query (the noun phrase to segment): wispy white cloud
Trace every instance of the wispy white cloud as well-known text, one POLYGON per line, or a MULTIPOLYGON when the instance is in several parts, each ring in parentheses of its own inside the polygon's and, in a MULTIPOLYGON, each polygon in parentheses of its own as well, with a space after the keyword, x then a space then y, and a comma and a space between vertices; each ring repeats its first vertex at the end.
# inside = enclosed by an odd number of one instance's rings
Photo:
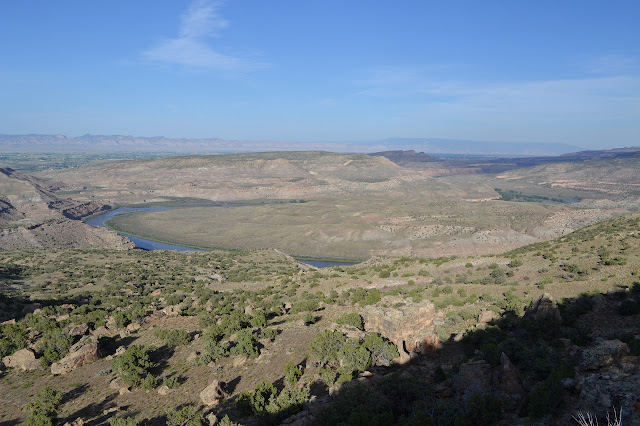
POLYGON ((625 143, 637 143, 640 118, 640 75, 631 73, 610 73, 555 80, 487 82, 470 79, 448 80, 430 73, 422 73, 412 69, 378 69, 366 74, 356 85, 356 98, 366 99, 368 104, 380 105, 387 110, 389 119, 400 129, 420 126, 415 133, 424 133, 426 128, 433 134, 445 134, 449 137, 467 138, 520 139, 591 141, 607 138, 616 139, 625 143))
POLYGON ((223 53, 211 45, 211 39, 219 37, 221 30, 229 26, 229 22, 220 16, 219 11, 221 3, 208 0, 194 0, 180 18, 179 35, 175 38, 167 39, 162 41, 150 49, 143 52, 142 55, 145 60, 156 63, 179 65, 192 68, 227 71, 245 70, 260 65, 236 55, 223 53))

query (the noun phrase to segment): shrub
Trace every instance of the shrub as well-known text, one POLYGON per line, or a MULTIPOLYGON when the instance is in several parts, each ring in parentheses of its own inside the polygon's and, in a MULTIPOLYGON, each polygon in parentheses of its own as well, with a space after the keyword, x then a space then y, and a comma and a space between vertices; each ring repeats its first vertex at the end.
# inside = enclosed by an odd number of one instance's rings
POLYGON ((337 353, 344 344, 346 340, 345 334, 331 330, 326 330, 316 334, 316 335, 310 344, 309 356, 323 365, 336 361, 337 361, 337 353))
POLYGON ((371 354, 368 349, 353 339, 349 339, 339 350, 337 354, 341 367, 345 373, 350 373, 354 371, 359 372, 365 371, 371 364, 371 354))
POLYGON ((306 312, 303 318, 303 322, 308 325, 316 323, 318 320, 318 318, 311 312, 306 312))
POLYGON ((60 329, 53 329, 45 333, 41 341, 39 348, 42 353, 41 362, 47 365, 59 360, 67 354, 73 342, 71 336, 67 333, 60 329))
POLYGON ((284 366, 284 381, 289 387, 293 387, 299 380, 303 373, 300 367, 295 365, 291 360, 284 366))
POLYGON ((62 401, 62 393, 50 387, 45 387, 27 407, 29 414, 25 422, 26 426, 52 426, 56 424, 57 418, 57 412, 58 406, 62 401))
POLYGON ((167 412, 167 426, 199 426, 203 425, 203 415, 197 412, 197 409, 192 405, 186 405, 181 408, 175 408, 167 412))
POLYGON ((339 317, 335 322, 342 325, 348 325, 356 328, 360 330, 364 330, 364 323, 362 317, 357 313, 348 313, 339 317))
POLYGON ((640 304, 634 300, 630 299, 622 301, 619 307, 618 311, 620 315, 627 316, 634 315, 640 313, 640 304))
POLYGON ((108 420, 110 421, 109 422, 110 426, 138 426, 139 422, 135 421, 134 418, 130 417, 126 417, 122 418, 113 417, 108 420))
POLYGON ((374 365, 379 365, 386 366, 390 365, 393 359, 400 355, 396 346, 390 342, 386 341, 380 336, 374 333, 371 333, 364 337, 363 346, 371 353, 371 363, 374 365))
POLYGON ((153 333, 156 338, 163 340, 166 345, 171 346, 179 346, 189 344, 191 340, 191 336, 186 330, 182 329, 156 329, 153 333))
POLYGON ((529 394, 525 398, 520 409, 520 416, 529 416, 535 419, 541 418, 549 414, 555 414, 563 406, 561 375, 557 372, 553 372, 544 382, 537 387, 529 394))
POLYGON ((203 351, 200 357, 200 362, 204 364, 211 362, 229 355, 229 346, 227 342, 221 342, 211 338, 205 340, 203 344, 203 351))
POLYGON ((276 338, 278 334, 278 333, 277 329, 273 328, 266 328, 268 329, 263 329, 261 332, 261 338, 269 339, 272 340, 276 338))
POLYGON ((12 354, 17 350, 25 348, 28 340, 28 334, 23 324, 20 323, 16 324, 12 324, 0 325, 0 358, 12 354))
POLYGON ((148 391, 153 390, 156 386, 157 381, 155 377, 151 374, 148 374, 142 379, 141 384, 141 388, 148 391))
POLYGON ((139 386, 141 383, 143 378, 149 374, 149 370, 156 366, 150 359, 149 354, 147 349, 139 345, 130 345, 123 354, 119 355, 112 363, 112 369, 128 386, 139 386))
POLYGON ((256 345, 256 337, 251 329, 246 329, 238 332, 236 336, 236 344, 231 348, 230 353, 233 355, 241 356, 245 356, 248 358, 257 358, 259 355, 259 351, 256 345))

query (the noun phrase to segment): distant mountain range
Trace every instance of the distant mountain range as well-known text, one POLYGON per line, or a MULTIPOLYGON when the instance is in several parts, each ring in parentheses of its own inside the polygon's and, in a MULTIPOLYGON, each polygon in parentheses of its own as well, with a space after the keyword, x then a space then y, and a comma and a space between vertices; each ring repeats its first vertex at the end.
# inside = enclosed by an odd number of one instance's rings
POLYGON ((372 141, 342 142, 303 142, 226 140, 218 138, 197 139, 157 137, 143 137, 116 135, 86 135, 75 137, 60 135, 10 135, 0 134, 0 152, 130 152, 204 153, 241 153, 245 152, 321 150, 336 152, 358 152, 362 153, 379 151, 408 150, 421 151, 432 154, 514 156, 530 156, 559 155, 583 150, 577 146, 565 144, 533 143, 520 143, 424 138, 392 138, 372 141))

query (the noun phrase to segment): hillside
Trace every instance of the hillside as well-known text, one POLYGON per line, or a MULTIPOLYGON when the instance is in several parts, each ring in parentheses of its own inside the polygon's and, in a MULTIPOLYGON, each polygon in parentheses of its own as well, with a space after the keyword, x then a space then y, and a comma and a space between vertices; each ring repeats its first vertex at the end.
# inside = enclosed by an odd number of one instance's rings
POLYGON ((118 162, 66 170, 53 170, 37 175, 61 183, 61 190, 73 194, 76 199, 89 199, 93 197, 113 203, 139 202, 171 197, 191 197, 218 201, 259 199, 264 198, 288 199, 356 192, 391 191, 411 182, 431 183, 428 178, 416 171, 404 169, 383 158, 375 158, 362 154, 338 154, 322 152, 285 152, 215 156, 192 156, 118 162))
POLYGON ((82 218, 109 208, 105 204, 94 202, 79 202, 56 196, 49 185, 38 178, 17 172, 4 166, 0 171, 0 227, 0 249, 51 248, 79 247, 132 248, 132 243, 125 238, 107 230, 90 227, 80 222, 82 218))
POLYGON ((635 154, 621 158, 601 159, 593 159, 577 162, 566 162, 541 165, 528 169, 508 171, 496 177, 503 180, 551 188, 566 188, 580 190, 594 191, 606 194, 612 198, 637 197, 640 193, 640 154, 635 154))
POLYGON ((623 425, 638 420, 632 406, 639 385, 640 339, 635 335, 640 327, 640 218, 636 215, 599 223, 563 237, 496 256, 421 258, 376 258, 359 265, 321 270, 305 268, 275 251, 189 253, 92 250, 0 252, 0 267, 3 275, 2 300, 2 355, 21 354, 3 358, 8 369, 0 372, 0 411, 5 422, 16 423, 25 419, 23 408, 48 386, 63 396, 57 412, 61 421, 101 424, 116 418, 161 425, 179 409, 187 407, 191 416, 215 415, 248 425, 297 421, 301 424, 333 424, 339 420, 353 424, 382 415, 382 424, 433 423, 442 424, 570 424, 572 415, 590 412, 601 419, 622 409, 623 425), (147 359, 132 377, 126 359, 147 359), (273 408, 266 412, 254 397, 264 391, 273 408), (384 367, 394 355, 396 366, 384 367))

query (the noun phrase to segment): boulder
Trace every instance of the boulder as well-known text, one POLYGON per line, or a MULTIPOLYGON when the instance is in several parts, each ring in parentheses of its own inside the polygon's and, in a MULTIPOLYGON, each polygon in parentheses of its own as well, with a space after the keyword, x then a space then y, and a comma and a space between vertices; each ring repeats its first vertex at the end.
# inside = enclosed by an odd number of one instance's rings
POLYGON ((57 362, 54 362, 51 366, 51 373, 55 375, 64 374, 72 371, 78 367, 87 363, 95 361, 101 357, 101 352, 97 341, 82 341, 82 340, 71 348, 69 354, 57 362))
POLYGON ((500 395, 504 398, 514 400, 518 400, 522 399, 524 392, 521 379, 518 371, 505 353, 502 353, 500 359, 500 365, 494 373, 494 383, 500 395))
POLYGON ((90 327, 86 324, 78 324, 80 325, 71 326, 69 327, 68 332, 70 336, 75 337, 82 336, 88 333, 90 327))
POLYGON ((158 387, 157 392, 159 395, 163 395, 164 396, 170 393, 171 391, 171 389, 166 385, 162 385, 158 387))
POLYGON ((613 340, 600 340, 596 342, 595 346, 582 350, 580 356, 579 369, 586 371, 593 371, 619 363, 623 357, 629 354, 629 348, 627 344, 620 341, 620 340, 615 339, 613 340))
POLYGON ((208 406, 212 406, 216 405, 223 399, 227 396, 226 385, 225 383, 217 380, 213 380, 205 389, 201 391, 199 395, 201 400, 204 404, 208 406))
POLYGON ((475 393, 486 394, 492 392, 493 369, 485 360, 473 361, 462 364, 454 381, 454 387, 460 401, 466 401, 469 397, 475 393))
POLYGON ((376 332, 388 339, 396 345, 400 353, 404 352, 424 354, 435 349, 438 344, 438 336, 435 325, 435 308, 433 304, 428 303, 417 306, 405 306, 398 309, 373 306, 366 306, 362 313, 366 332, 376 332))
POLYGON ((558 322, 562 321, 560 310, 550 294, 544 293, 536 300, 532 302, 526 310, 524 317, 526 319, 542 320, 540 319, 550 320, 558 322))
POLYGON ((497 318, 497 314, 495 312, 486 310, 481 312, 478 316, 478 323, 483 324, 487 324, 497 318))
POLYGON ((39 363, 35 356, 34 350, 26 348, 17 351, 12 355, 6 356, 2 359, 2 363, 7 367, 19 368, 25 371, 30 370, 34 370, 39 367, 39 363))
POLYGON ((213 413, 209 413, 205 418, 210 426, 214 426, 218 424, 218 417, 213 413))
POLYGON ((37 302, 36 303, 32 303, 24 306, 23 310, 22 308, 22 313, 25 314, 31 313, 35 313, 37 310, 42 308, 42 304, 37 302))

